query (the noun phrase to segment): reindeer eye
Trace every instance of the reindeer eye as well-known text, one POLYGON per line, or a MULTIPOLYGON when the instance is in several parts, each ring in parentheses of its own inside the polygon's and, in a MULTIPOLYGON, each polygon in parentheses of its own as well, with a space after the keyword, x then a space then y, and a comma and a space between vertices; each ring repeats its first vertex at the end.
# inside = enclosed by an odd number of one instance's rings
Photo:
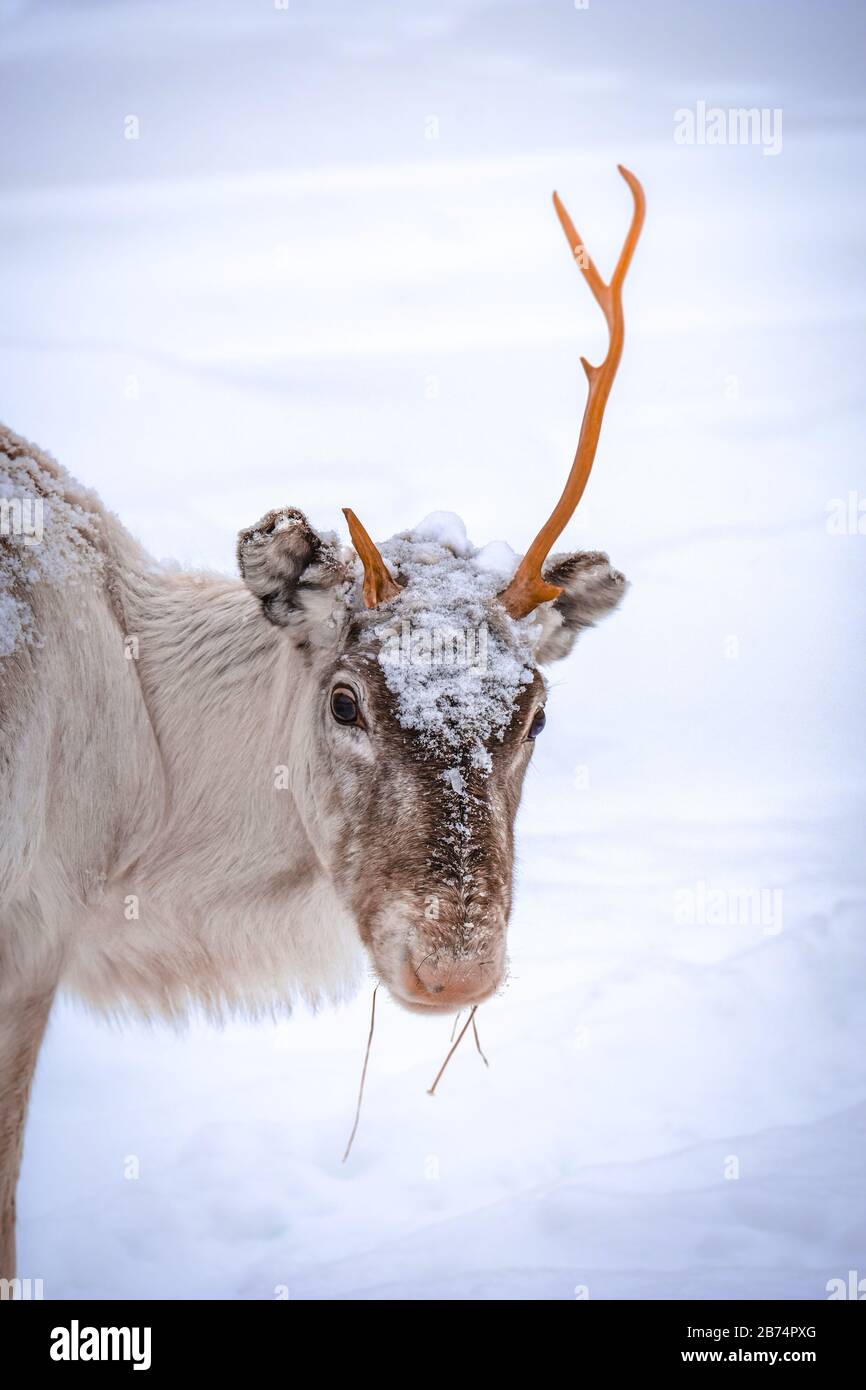
POLYGON ((536 739, 546 725, 546 716, 543 708, 538 708, 534 715, 526 736, 530 740, 536 739))
POLYGON ((359 722, 359 712, 357 700, 355 695, 348 687, 337 687, 331 692, 330 705, 332 715, 338 723, 345 725, 352 725, 359 722))

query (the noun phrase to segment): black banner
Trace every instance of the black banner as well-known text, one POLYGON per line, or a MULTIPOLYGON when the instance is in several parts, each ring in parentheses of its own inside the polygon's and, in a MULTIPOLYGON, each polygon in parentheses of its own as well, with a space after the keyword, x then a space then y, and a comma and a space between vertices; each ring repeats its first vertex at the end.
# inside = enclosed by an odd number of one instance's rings
MULTIPOLYGON (((315 1343, 297 1339, 309 1337, 317 1306, 310 1302, 46 1302, 20 1300, 0 1307, 0 1348, 13 1355, 21 1369, 58 1377, 99 1375, 100 1369, 156 1376, 182 1371, 228 1373, 284 1364, 288 1377, 296 1373, 298 1350, 305 1359, 318 1353, 315 1343)), ((838 1302, 610 1302, 579 1300, 551 1308, 551 1330, 574 1339, 575 1375, 590 1357, 596 1369, 665 1372, 675 1367, 804 1365, 827 1375, 857 1365, 865 1328, 862 1308, 838 1302)), ((399 1344, 405 1348, 407 1336, 424 1337, 427 1365, 436 1362, 436 1347, 447 1334, 426 1313, 423 1332, 413 1319, 413 1304, 400 1305, 399 1344)), ((373 1338, 369 1323, 358 1331, 358 1340, 335 1339, 347 1357, 369 1356, 371 1340, 385 1356, 384 1330, 373 1338)), ((496 1348, 476 1322, 475 1362, 496 1348)), ((331 1334, 321 1348, 322 1363, 332 1375, 334 1338, 331 1334)), ((512 1322, 505 1346, 521 1336, 521 1321, 512 1322)), ((537 1303, 526 1321, 531 1327, 539 1313, 537 1303)), ((328 1318, 331 1324, 336 1310, 329 1304, 328 1318)), ((446 1363, 454 1370, 453 1351, 446 1363)))

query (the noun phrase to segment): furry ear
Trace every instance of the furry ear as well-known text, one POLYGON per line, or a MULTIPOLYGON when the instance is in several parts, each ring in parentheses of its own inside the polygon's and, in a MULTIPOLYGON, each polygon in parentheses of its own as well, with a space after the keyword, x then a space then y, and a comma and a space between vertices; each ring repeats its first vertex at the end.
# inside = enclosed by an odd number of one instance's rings
POLYGON ((563 594, 543 610, 543 629, 535 653, 536 660, 541 664, 562 658, 569 654, 579 634, 615 608, 620 602, 627 588, 627 582, 622 574, 612 568, 606 554, 599 552, 576 552, 551 556, 542 572, 545 580, 562 588, 563 594))
POLYGON ((275 625, 296 626, 307 620, 323 619, 332 615, 336 588, 347 576, 339 552, 336 538, 321 536, 313 530, 303 513, 296 508, 283 508, 269 512, 258 524, 239 532, 237 554, 241 576, 253 594, 260 600, 264 616, 275 625))

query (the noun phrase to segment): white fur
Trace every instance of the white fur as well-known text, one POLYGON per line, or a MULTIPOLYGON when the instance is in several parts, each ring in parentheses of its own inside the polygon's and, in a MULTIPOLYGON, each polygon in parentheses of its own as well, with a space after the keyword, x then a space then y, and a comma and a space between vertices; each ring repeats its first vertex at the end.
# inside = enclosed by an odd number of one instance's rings
MULTIPOLYGON (((361 976, 362 952, 355 927, 332 890, 304 827, 323 813, 314 806, 304 750, 305 664, 292 642, 261 618, 258 602, 240 581, 158 570, 91 494, 85 496, 106 578, 73 588, 38 585, 28 596, 41 642, 2 662, 4 773, 0 814, 0 971, 26 988, 46 958, 57 959, 60 982, 99 1008, 180 1018, 194 1002, 213 1013, 281 1009, 299 997, 314 1003, 346 995, 361 976), (124 638, 137 642, 137 660, 126 657, 124 638)), ((28 445, 30 457, 55 480, 62 470, 28 445)))

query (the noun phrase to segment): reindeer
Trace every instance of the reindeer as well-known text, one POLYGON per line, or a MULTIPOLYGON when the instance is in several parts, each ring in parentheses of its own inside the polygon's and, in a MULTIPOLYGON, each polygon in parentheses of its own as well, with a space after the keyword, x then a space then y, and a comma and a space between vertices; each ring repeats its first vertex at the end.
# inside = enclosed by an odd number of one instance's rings
POLYGON ((22 498, 41 511, 42 537, 15 535, 15 510, 5 507, 0 537, 0 1112, 0 1277, 13 1277, 15 1197, 29 1089, 52 1002, 60 985, 98 1009, 178 1020, 196 1005, 216 1017, 339 1000, 356 987, 366 962, 400 1006, 429 1017, 486 1000, 504 985, 511 895, 514 821, 533 745, 545 724, 546 685, 538 668, 569 653, 578 635, 621 602, 626 583, 601 552, 549 555, 585 490, 623 343, 622 287, 644 220, 644 194, 636 177, 619 167, 634 199, 631 225, 610 284, 604 284, 557 195, 553 202, 574 256, 608 323, 609 349, 601 366, 584 365, 589 390, 574 461, 562 497, 514 571, 485 563, 461 536, 422 526, 377 547, 352 511, 345 510, 353 549, 318 531, 292 506, 275 510, 238 536, 239 580, 157 568, 113 515, 41 450, 0 428, 0 499, 22 498), (389 639, 401 627, 424 631, 443 624, 486 632, 487 669, 463 669, 449 658, 425 663, 385 659, 389 639))

